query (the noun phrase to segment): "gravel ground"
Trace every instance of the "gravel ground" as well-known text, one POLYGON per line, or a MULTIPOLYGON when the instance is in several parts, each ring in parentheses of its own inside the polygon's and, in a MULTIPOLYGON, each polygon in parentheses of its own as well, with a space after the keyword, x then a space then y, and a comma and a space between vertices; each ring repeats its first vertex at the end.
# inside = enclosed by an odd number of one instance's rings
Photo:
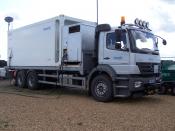
POLYGON ((157 95, 134 99, 116 99, 109 103, 105 103, 97 102, 92 98, 87 96, 85 92, 77 90, 72 90, 63 88, 59 89, 54 87, 46 88, 36 91, 31 91, 27 89, 19 89, 10 85, 8 81, 0 80, 0 130, 11 131, 175 131, 175 96, 167 95, 157 95))

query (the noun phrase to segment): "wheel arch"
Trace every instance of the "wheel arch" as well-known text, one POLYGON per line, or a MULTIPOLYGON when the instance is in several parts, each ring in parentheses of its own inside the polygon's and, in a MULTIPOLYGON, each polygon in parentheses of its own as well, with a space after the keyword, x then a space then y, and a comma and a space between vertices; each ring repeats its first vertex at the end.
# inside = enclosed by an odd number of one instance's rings
POLYGON ((116 76, 116 72, 115 71, 111 66, 107 65, 98 65, 97 67, 92 70, 88 76, 87 85, 88 90, 88 94, 91 95, 91 88, 90 88, 92 80, 97 76, 101 74, 104 74, 108 76, 111 80, 112 81, 114 81, 116 76))
POLYGON ((27 77, 29 73, 32 72, 36 73, 37 74, 36 70, 35 70, 30 69, 26 71, 26 75, 27 77))

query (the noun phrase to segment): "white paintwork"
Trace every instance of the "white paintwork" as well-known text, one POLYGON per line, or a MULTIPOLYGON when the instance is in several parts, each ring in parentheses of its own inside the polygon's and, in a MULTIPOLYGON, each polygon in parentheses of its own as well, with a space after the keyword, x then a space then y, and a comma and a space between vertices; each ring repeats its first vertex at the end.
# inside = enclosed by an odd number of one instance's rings
POLYGON ((67 40, 68 40, 68 61, 79 62, 81 62, 81 58, 82 60, 81 55, 82 51, 81 42, 82 44, 81 38, 81 34, 80 32, 78 33, 74 33, 70 34, 67 40))
MULTIPOLYGON (((100 42, 102 46, 100 46, 99 50, 99 62, 101 64, 107 64, 111 66, 117 73, 118 74, 139 74, 140 72, 137 66, 135 65, 130 65, 130 52, 124 51, 115 50, 107 49, 106 46, 106 34, 108 33, 101 33, 100 38, 100 42), (109 59, 103 59, 106 57, 111 58, 109 59), (100 54, 104 54, 102 55, 100 55, 100 54)), ((127 46, 129 47, 129 43, 127 46)))
POLYGON ((145 54, 134 53, 133 55, 135 55, 135 61, 138 62, 142 62, 155 63, 160 63, 160 56, 159 55, 145 54))
MULTIPOLYGON (((81 59, 82 46, 83 44, 87 44, 88 42, 82 44, 83 41, 84 43, 84 38, 87 38, 84 35, 90 36, 91 39, 94 40, 95 35, 95 29, 96 23, 82 20, 62 15, 60 15, 60 16, 37 23, 30 25, 14 30, 9 33, 8 42, 8 65, 11 66, 23 66, 52 67, 58 66, 61 64, 61 60, 63 55, 64 44, 65 40, 68 43, 66 48, 68 48, 68 56, 70 61, 80 61, 81 63, 82 57, 81 59), (81 29, 81 32, 71 34, 67 33, 68 34, 63 33, 65 27, 66 28, 68 33, 68 27, 78 24, 83 28, 87 28, 88 30, 81 29)), ((85 41, 90 41, 91 43, 91 40, 87 40, 85 41)), ((90 46, 94 44, 93 42, 90 46)))
POLYGON ((20 29, 15 30, 11 32, 10 31, 9 37, 8 48, 9 52, 9 56, 13 57, 12 58, 10 64, 10 66, 56 66, 55 57, 55 21, 53 20, 49 21, 47 21, 45 22, 20 29))
POLYGON ((82 36, 81 32, 71 33, 68 32, 69 27, 67 25, 64 29, 64 33, 62 34, 64 34, 63 45, 63 49, 67 49, 68 60, 66 61, 71 62, 81 62, 82 46, 82 38, 81 34, 82 36))
MULTIPOLYGON (((136 62, 155 63, 160 63, 160 56, 158 55, 147 54, 133 53, 125 51, 120 51, 116 49, 116 50, 107 49, 106 44, 106 34, 108 33, 101 33, 100 35, 99 57, 99 63, 102 64, 107 64, 111 66, 117 73, 118 74, 140 74, 140 71, 137 65, 136 66, 136 62), (109 59, 103 59, 106 57, 111 58, 109 59), (104 55, 101 55, 102 54, 104 55)), ((129 39, 127 37, 127 45, 129 48, 130 44, 129 39)))
POLYGON ((104 34, 105 37, 103 37, 103 42, 101 42, 101 45, 103 45, 103 49, 102 51, 104 52, 100 53, 104 55, 103 56, 102 64, 115 65, 128 65, 130 60, 129 59, 129 52, 125 51, 123 51, 115 49, 114 50, 106 48, 106 37, 107 33, 104 34), (110 59, 105 59, 106 57, 110 59))

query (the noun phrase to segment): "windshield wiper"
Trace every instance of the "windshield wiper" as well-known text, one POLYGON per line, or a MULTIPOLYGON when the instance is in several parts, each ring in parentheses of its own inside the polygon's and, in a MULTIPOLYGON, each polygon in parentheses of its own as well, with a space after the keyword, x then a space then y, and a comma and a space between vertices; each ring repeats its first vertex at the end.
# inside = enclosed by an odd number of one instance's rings
POLYGON ((154 50, 154 51, 148 48, 141 48, 141 51, 149 54, 158 55, 159 54, 158 50, 154 50))
POLYGON ((147 48, 142 48, 140 49, 144 50, 153 51, 151 49, 147 48))

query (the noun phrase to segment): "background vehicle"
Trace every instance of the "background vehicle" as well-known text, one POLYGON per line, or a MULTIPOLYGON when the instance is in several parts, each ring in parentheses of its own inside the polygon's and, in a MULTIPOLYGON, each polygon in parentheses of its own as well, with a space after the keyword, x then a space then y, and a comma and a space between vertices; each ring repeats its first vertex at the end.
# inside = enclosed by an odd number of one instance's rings
POLYGON ((0 60, 0 68, 7 66, 7 61, 3 60, 0 60))
POLYGON ((7 62, 4 60, 0 60, 0 79, 4 79, 8 76, 7 75, 6 71, 5 66, 7 66, 7 62))
POLYGON ((6 77, 6 69, 4 68, 0 68, 0 79, 5 79, 6 77))
POLYGON ((162 82, 161 86, 159 90, 160 95, 161 94, 172 93, 170 94, 175 95, 175 61, 171 60, 162 60, 161 63, 161 68, 162 82))
MULTIPOLYGON (((85 89, 98 101, 109 101, 113 99, 113 97, 119 97, 142 96, 149 94, 153 94, 158 85, 160 85, 160 58, 158 50, 158 43, 157 36, 154 35, 148 27, 148 23, 136 19, 135 24, 125 24, 124 16, 123 18, 122 16, 121 25, 116 28, 112 28, 107 24, 98 25, 93 22, 78 19, 62 15, 60 16, 14 30, 9 32, 8 37, 8 67, 15 80, 17 85, 22 88, 27 87, 31 89, 37 89, 39 84, 50 84, 60 86, 64 86, 85 89)), ((166 44, 165 39, 162 43, 166 44)))

